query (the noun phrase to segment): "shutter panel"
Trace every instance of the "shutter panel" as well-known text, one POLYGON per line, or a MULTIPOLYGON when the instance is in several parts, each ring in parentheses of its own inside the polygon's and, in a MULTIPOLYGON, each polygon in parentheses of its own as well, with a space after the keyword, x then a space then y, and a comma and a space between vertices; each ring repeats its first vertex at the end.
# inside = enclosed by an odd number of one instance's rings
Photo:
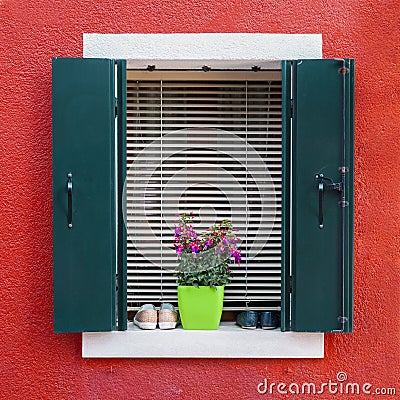
POLYGON ((107 331, 115 328, 116 230, 115 159, 115 119, 114 64, 113 60, 88 59, 53 59, 53 207, 54 253, 54 332, 107 331), (72 173, 72 228, 68 227, 67 173, 72 173))
POLYGON ((292 292, 290 297, 285 283, 286 293, 282 296, 283 330, 289 330, 288 312, 291 316, 291 331, 348 332, 352 330, 353 286, 352 282, 353 246, 353 83, 354 65, 352 60, 302 60, 283 64, 284 86, 284 112, 286 116, 290 111, 288 94, 291 90, 291 95, 293 107, 291 124, 284 117, 284 143, 289 143, 292 153, 284 166, 286 183, 291 182, 292 193, 284 192, 285 205, 284 217, 291 222, 291 237, 284 238, 284 257, 283 280, 288 283, 290 272, 292 276, 292 292), (345 192, 330 187, 331 183, 340 183, 343 177, 345 192), (345 62, 347 74, 340 73, 345 62), (320 184, 323 191, 321 198, 319 190, 320 184), (346 206, 341 202, 345 195, 346 206), (324 174, 318 180, 316 174, 324 174), (290 255, 286 254, 290 247, 290 255))
POLYGON ((117 146, 118 159, 117 163, 118 179, 118 200, 117 198, 118 212, 117 222, 118 230, 118 240, 117 265, 118 279, 117 283, 118 291, 117 303, 118 309, 118 330, 127 330, 127 240, 125 218, 125 207, 122 207, 125 200, 123 189, 126 177, 126 129, 127 125, 126 114, 126 99, 127 95, 126 78, 126 60, 117 60, 117 105, 118 109, 117 116, 118 135, 117 146))

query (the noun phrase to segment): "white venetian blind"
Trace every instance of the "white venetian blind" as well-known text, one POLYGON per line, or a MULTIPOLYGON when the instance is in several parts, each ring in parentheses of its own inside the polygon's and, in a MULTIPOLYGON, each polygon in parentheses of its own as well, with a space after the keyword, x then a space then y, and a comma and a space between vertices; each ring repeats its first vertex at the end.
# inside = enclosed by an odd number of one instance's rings
POLYGON ((247 300, 252 309, 277 309, 280 303, 281 223, 281 71, 251 72, 148 72, 128 71, 127 94, 127 149, 126 218, 128 237, 127 263, 128 309, 136 309, 144 303, 158 303, 162 301, 177 303, 175 278, 173 274, 177 261, 173 246, 174 228, 178 213, 192 210, 197 217, 196 230, 203 231, 213 223, 228 217, 239 231, 243 259, 240 266, 232 264, 233 281, 225 290, 224 310, 244 310, 247 300))

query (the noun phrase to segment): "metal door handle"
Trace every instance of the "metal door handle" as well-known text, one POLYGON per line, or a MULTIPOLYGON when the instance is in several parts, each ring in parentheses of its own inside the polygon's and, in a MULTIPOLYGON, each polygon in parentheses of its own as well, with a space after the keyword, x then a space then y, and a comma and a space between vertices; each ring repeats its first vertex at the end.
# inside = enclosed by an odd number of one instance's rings
POLYGON ((319 199, 319 212, 318 216, 319 220, 319 228, 322 229, 323 227, 323 205, 324 187, 324 182, 321 180, 318 185, 319 199))
POLYGON ((68 205, 68 210, 67 214, 68 228, 72 229, 72 173, 68 173, 67 176, 68 178, 67 183, 67 187, 68 205))
MULTIPOLYGON (((319 227, 321 230, 324 226, 323 202, 324 198, 324 193, 325 189, 330 189, 342 192, 342 183, 336 183, 330 178, 324 177, 324 175, 319 173, 320 174, 315 174, 315 179, 318 180, 318 185, 319 207, 318 217, 319 223, 319 227)), ((339 205, 341 205, 341 202, 339 202, 339 205)))

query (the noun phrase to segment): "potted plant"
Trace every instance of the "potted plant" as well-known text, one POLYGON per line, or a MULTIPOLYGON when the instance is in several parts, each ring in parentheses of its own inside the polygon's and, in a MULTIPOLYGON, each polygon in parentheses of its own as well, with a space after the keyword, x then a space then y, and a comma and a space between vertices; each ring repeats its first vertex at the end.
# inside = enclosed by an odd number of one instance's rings
POLYGON ((231 282, 231 273, 229 265, 232 258, 240 265, 241 253, 237 246, 239 239, 231 222, 225 219, 213 225, 203 233, 197 234, 193 226, 194 214, 190 212, 180 214, 178 223, 175 228, 175 241, 174 245, 178 258, 178 267, 176 272, 178 287, 178 303, 182 325, 186 329, 218 329, 222 313, 224 293, 224 287, 231 282))

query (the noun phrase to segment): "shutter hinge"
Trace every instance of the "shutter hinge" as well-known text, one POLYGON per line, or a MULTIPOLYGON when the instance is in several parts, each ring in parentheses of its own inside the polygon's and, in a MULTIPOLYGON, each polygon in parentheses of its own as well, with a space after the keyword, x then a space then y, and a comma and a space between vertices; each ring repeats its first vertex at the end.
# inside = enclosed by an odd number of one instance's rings
POLYGON ((337 319, 338 322, 342 325, 342 329, 337 329, 329 331, 332 333, 343 333, 345 332, 344 328, 344 324, 348 322, 349 321, 348 317, 343 316, 339 316, 337 319))
POLYGON ((343 74, 341 75, 345 75, 349 73, 350 72, 349 68, 342 66, 344 67, 342 67, 338 69, 338 73, 343 74))
POLYGON ((118 115, 118 100, 116 97, 114 101, 115 107, 115 119, 118 115))
POLYGON ((291 275, 289 278, 289 289, 290 293, 293 293, 293 280, 291 275))
POLYGON ((291 111, 290 117, 293 118, 293 99, 291 99, 290 102, 290 113, 291 111))

